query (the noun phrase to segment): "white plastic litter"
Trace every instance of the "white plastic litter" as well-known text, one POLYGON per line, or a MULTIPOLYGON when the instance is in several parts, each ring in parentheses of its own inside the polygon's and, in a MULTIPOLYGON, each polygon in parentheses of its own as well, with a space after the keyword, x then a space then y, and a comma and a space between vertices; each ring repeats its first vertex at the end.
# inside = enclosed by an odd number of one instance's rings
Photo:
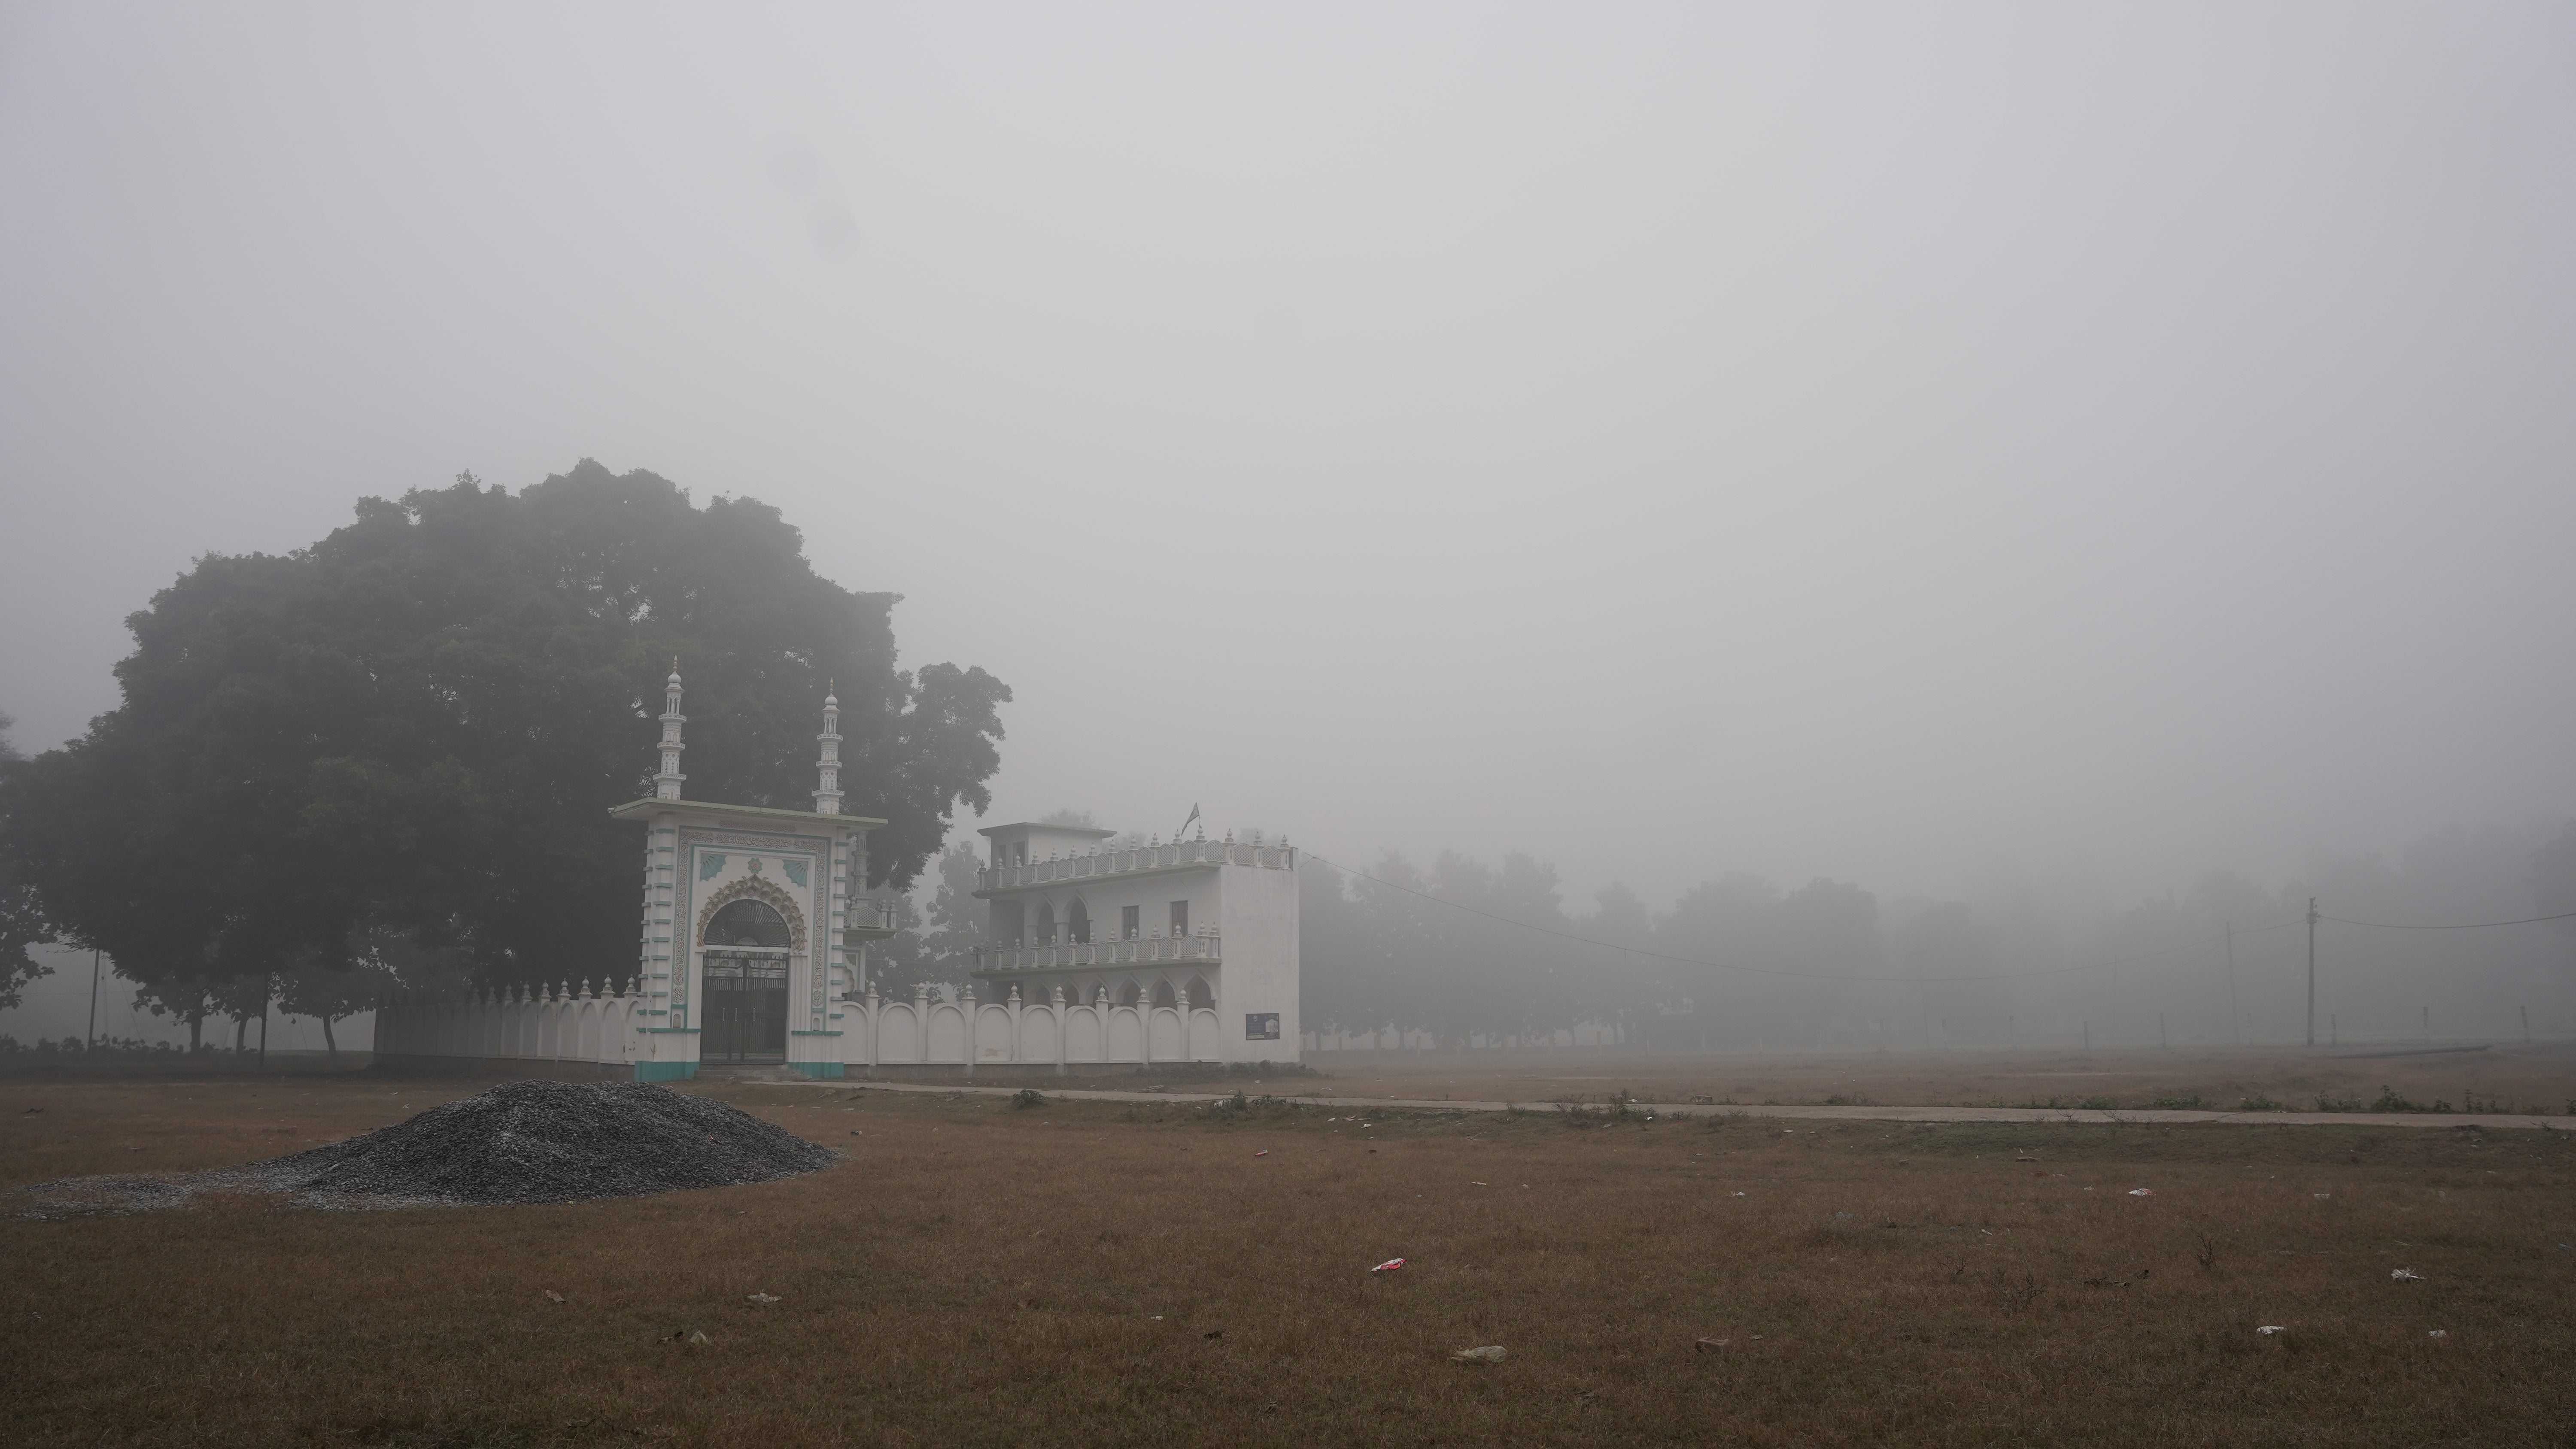
POLYGON ((2149 1197, 2155 1195, 2151 1189, 2141 1188, 2128 1191, 2128 1195, 2135 1197, 2149 1197))
POLYGON ((1454 1361, 1466 1362, 1499 1363, 1505 1360, 1507 1352, 1504 1346, 1490 1345, 1460 1350, 1450 1355, 1454 1361))
POLYGON ((1378 1264, 1369 1271, 1373 1274, 1384 1274, 1402 1269, 1406 1264, 1407 1260, 1401 1257, 1397 1257, 1378 1264))
POLYGON ((2391 1276, 2392 1280, 2404 1282, 2419 1282, 2424 1280, 2421 1276, 2410 1269, 2399 1268, 2392 1271, 2391 1276))
POLYGON ((2436 1339, 2446 1338, 2448 1335, 2446 1330, 2435 1329, 2428 1331, 2428 1337, 2436 1339))
POLYGON ((757 1304, 767 1304, 782 1301, 778 1296, 760 1292, 756 1292, 747 1296, 747 1301, 757 1304))
POLYGON ((2276 1335, 2285 1331, 2285 1326, 2279 1325, 2266 1325, 2256 1328, 2257 1334, 2267 1336, 2276 1335))

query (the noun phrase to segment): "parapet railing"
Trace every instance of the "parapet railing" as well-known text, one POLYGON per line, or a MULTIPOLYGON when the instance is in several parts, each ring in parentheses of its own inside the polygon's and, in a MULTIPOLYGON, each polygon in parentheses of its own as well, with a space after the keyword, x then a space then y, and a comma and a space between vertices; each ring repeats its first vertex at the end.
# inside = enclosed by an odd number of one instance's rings
POLYGON ((1081 854, 1019 864, 1005 864, 978 870, 978 890, 991 890, 1202 865, 1232 865, 1291 870, 1296 866, 1296 848, 1285 845, 1262 845, 1225 841, 1192 841, 1087 851, 1081 854))
POLYGON ((1201 935, 1171 938, 1152 938, 1012 947, 977 947, 978 969, 1005 970, 1167 962, 1221 963, 1221 936, 1210 930, 1201 935))

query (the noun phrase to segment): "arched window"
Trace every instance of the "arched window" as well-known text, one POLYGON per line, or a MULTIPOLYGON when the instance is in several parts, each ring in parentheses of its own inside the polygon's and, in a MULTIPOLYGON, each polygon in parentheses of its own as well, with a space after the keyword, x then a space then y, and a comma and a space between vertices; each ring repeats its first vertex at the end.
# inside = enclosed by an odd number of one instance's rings
POLYGON ((1195 1009, 1212 1009, 1214 1005, 1213 994, 1203 977, 1194 976, 1189 983, 1187 989, 1187 999, 1190 1006, 1195 1009))
POLYGON ((1117 999, 1119 1005, 1132 1007, 1138 1004, 1141 994, 1139 987, 1132 979, 1122 984, 1117 999))
POLYGON ((710 920, 702 943, 709 946, 786 949, 791 945, 792 935, 787 921, 774 907, 759 899, 747 897, 729 903, 717 911, 710 920))
POLYGON ((1042 904, 1038 913, 1035 931, 1035 945, 1051 945, 1055 943, 1056 924, 1054 911, 1051 904, 1042 904))
POLYGON ((1168 980, 1157 981, 1153 989, 1152 1001, 1154 1006, 1160 1008, 1168 1008, 1177 1005, 1174 989, 1168 980))
POLYGON ((1067 916, 1067 933, 1069 942, 1075 944, 1087 944, 1091 940, 1089 919, 1085 903, 1077 898, 1069 906, 1067 916))

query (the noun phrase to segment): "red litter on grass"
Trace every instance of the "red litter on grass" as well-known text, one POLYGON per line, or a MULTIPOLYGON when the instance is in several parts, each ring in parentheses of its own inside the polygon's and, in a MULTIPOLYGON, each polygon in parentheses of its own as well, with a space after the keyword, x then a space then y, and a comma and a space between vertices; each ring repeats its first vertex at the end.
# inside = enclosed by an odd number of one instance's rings
POLYGON ((1263 1149, 1257 1151, 1253 1154, 1256 1158, 1269 1156, 1269 1149, 1263 1149))
POLYGON ((1383 1274, 1402 1269, 1406 1264, 1406 1259, 1399 1257, 1388 1260, 1377 1265, 1369 1271, 1373 1274, 1383 1274))

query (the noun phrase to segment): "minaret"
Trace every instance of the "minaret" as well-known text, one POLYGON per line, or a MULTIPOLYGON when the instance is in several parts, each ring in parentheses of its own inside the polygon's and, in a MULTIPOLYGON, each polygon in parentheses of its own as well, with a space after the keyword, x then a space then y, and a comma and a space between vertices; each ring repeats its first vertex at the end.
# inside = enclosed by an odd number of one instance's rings
POLYGON ((836 695, 828 693, 824 705, 824 730, 818 737, 820 752, 818 763, 820 785, 814 796, 816 814, 835 817, 841 813, 842 793, 838 784, 840 734, 836 731, 839 709, 836 695))
POLYGON ((666 712, 660 716, 663 732, 660 748, 662 760, 661 771, 655 778, 655 794, 658 799, 675 800, 681 798, 681 784, 685 777, 679 770, 682 749, 681 729, 686 717, 680 712, 683 689, 675 655, 672 674, 667 679, 666 712))

